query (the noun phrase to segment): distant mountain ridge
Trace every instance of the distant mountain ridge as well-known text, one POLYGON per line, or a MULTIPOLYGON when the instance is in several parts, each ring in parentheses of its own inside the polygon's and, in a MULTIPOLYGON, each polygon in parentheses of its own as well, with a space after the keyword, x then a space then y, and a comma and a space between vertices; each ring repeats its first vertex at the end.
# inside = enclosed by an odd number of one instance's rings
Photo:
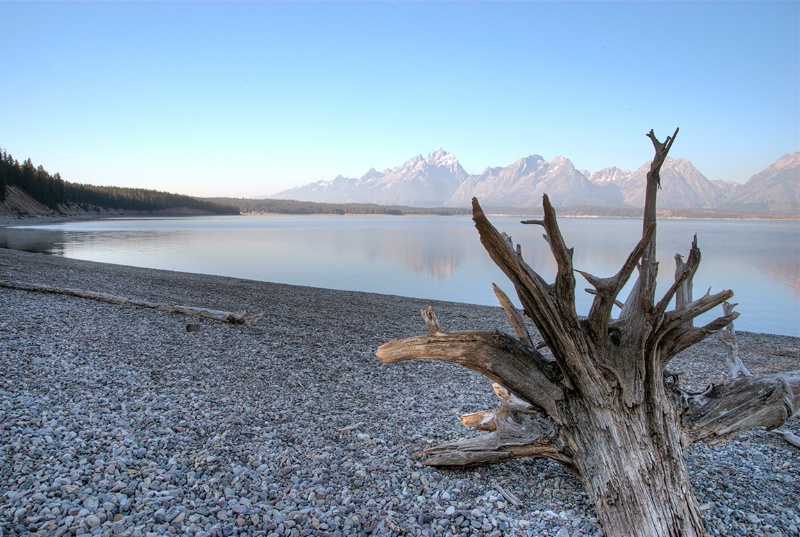
POLYGON ((468 175, 453 155, 439 148, 425 157, 418 155, 395 168, 381 172, 371 169, 364 175, 357 179, 338 176, 331 181, 321 181, 279 193, 271 198, 330 203, 372 203, 384 205, 402 205, 419 207, 428 206, 443 206, 443 200, 449 199, 468 175))
MULTIPOLYGON (((638 208, 643 206, 649 161, 633 172, 611 167, 595 172, 577 170, 569 159, 559 155, 549 162, 539 155, 530 155, 504 167, 488 167, 479 175, 468 174, 453 154, 439 148, 425 157, 418 155, 398 166, 381 172, 371 169, 360 178, 337 177, 330 181, 320 181, 280 192, 270 198, 330 203, 371 203, 420 207, 468 207, 472 197, 478 197, 484 207, 530 207, 540 205, 542 195, 546 193, 555 207, 593 206, 597 207, 638 208)), ((663 190, 659 194, 659 207, 674 209, 720 209, 761 213, 800 213, 800 150, 790 155, 785 155, 743 184, 709 180, 687 160, 668 158, 661 169, 663 190)))

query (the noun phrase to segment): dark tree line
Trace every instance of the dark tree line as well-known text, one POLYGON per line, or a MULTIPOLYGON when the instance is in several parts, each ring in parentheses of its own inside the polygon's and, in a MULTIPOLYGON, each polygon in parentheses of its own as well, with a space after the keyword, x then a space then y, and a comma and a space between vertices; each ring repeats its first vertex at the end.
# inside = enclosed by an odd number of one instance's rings
POLYGON ((29 158, 21 164, 10 155, 3 151, 0 161, 0 201, 5 201, 7 194, 7 186, 11 185, 16 186, 41 203, 52 209, 56 209, 58 205, 66 202, 66 182, 62 180, 59 174, 51 175, 41 166, 35 167, 29 158))
POLYGON ((195 198, 188 196, 146 189, 88 185, 64 181, 58 173, 51 175, 41 166, 35 167, 29 158, 21 164, 4 150, 0 162, 0 202, 7 200, 7 186, 15 186, 36 200, 56 212, 72 204, 80 207, 85 210, 107 209, 139 211, 157 211, 183 208, 215 214, 238 214, 239 210, 233 206, 195 198))
POLYGON ((183 208, 217 214, 240 214, 235 207, 195 198, 188 196, 146 189, 98 186, 73 183, 67 183, 67 195, 70 203, 74 203, 84 208, 92 206, 135 211, 158 211, 183 208))

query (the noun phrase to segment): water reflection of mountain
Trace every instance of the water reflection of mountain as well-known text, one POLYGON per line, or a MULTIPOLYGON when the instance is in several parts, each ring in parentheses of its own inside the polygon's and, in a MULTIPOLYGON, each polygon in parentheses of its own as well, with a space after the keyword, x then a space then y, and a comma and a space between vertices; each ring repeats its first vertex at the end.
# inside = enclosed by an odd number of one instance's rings
POLYGON ((411 252, 406 251, 398 253, 397 259, 416 272, 421 273, 427 273, 433 280, 438 282, 452 277, 461 260, 461 256, 454 252, 411 252))
POLYGON ((459 233, 449 233, 445 236, 437 233, 427 233, 423 231, 408 234, 408 230, 382 229, 368 232, 340 233, 334 235, 335 239, 334 249, 338 255, 345 255, 349 252, 360 252, 369 262, 388 261, 401 264, 417 274, 426 274, 437 282, 451 278, 459 266, 463 263, 469 252, 469 246, 459 233))
POLYGON ((800 257, 796 256, 791 256, 781 260, 756 258, 755 263, 759 268, 761 273, 766 276, 771 280, 783 286, 791 288, 793 293, 796 298, 800 298, 800 257))

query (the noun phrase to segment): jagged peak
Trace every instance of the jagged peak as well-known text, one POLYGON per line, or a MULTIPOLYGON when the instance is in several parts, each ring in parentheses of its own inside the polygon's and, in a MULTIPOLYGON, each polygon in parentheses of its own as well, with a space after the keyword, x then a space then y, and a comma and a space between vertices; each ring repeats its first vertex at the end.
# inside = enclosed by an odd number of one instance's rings
POLYGON ((602 184, 615 183, 619 181, 623 181, 629 178, 632 172, 613 166, 602 169, 596 172, 591 172, 588 170, 580 170, 581 173, 595 183, 602 185, 602 184))
POLYGON ((798 166, 800 165, 800 150, 799 150, 791 154, 786 154, 779 158, 771 167, 780 168, 798 166))
POLYGON ((368 180, 382 177, 387 173, 386 171, 382 172, 379 172, 373 167, 361 177, 361 180, 367 181, 368 180))
POLYGON ((429 154, 424 160, 428 164, 439 166, 451 166, 458 163, 457 157, 451 153, 443 150, 441 146, 429 154))
MULTIPOLYGON (((518 174, 534 173, 535 171, 540 169, 546 162, 542 156, 534 154, 515 161, 509 168, 515 169, 518 174)), ((494 170, 500 171, 503 168, 495 168, 494 170)))
POLYGON ((518 162, 545 162, 545 159, 540 155, 536 154, 532 154, 530 155, 522 158, 517 161, 518 162))
POLYGON ((574 169, 573 163, 567 158, 560 155, 556 155, 549 164, 551 168, 552 167, 556 168, 564 166, 574 169))

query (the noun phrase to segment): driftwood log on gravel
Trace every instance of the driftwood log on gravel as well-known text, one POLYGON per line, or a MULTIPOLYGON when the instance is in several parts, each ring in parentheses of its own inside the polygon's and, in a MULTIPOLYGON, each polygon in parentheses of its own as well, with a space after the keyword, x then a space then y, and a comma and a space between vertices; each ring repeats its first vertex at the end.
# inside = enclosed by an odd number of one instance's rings
POLYGON ((153 303, 109 294, 77 289, 60 288, 42 285, 30 284, 25 284, 17 282, 0 281, 0 287, 33 292, 64 295, 94 300, 112 304, 136 307, 205 318, 235 324, 249 324, 243 313, 234 313, 229 311, 208 309, 188 306, 153 303))

